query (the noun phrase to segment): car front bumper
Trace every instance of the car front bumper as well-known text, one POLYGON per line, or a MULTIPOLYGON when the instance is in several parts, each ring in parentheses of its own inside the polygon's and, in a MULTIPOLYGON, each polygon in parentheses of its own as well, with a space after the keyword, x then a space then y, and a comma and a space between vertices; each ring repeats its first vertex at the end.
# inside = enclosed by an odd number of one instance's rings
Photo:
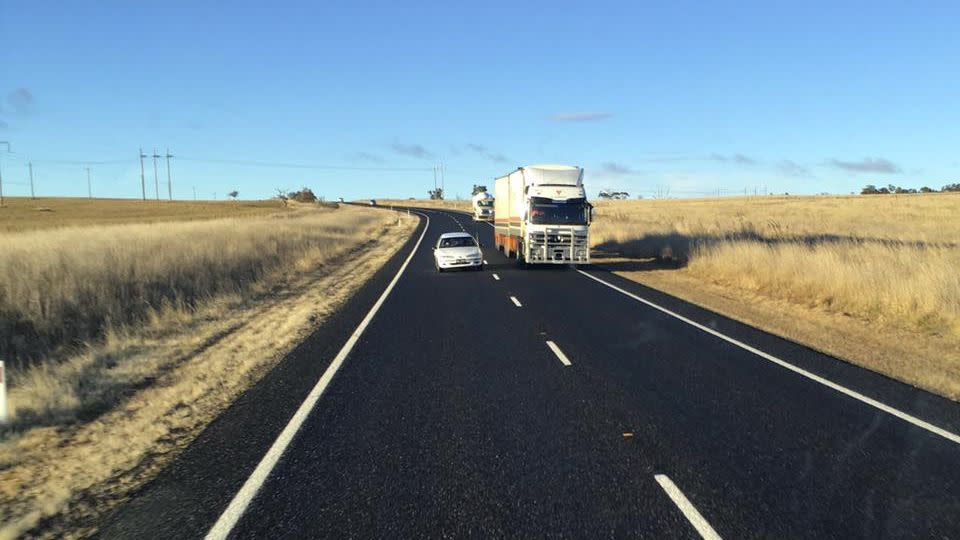
POLYGON ((482 259, 463 259, 465 260, 441 261, 437 261, 438 267, 444 269, 461 268, 465 268, 482 266, 482 259))

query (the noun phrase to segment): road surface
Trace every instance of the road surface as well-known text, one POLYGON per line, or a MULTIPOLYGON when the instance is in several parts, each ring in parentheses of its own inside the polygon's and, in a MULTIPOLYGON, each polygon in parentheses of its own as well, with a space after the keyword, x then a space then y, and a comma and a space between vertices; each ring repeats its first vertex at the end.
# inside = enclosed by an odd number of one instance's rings
POLYGON ((102 538, 269 538, 412 537, 887 538, 944 538, 960 536, 960 405, 837 360, 596 269, 520 269, 493 249, 492 227, 455 212, 424 210, 425 220, 404 249, 330 321, 217 420, 172 465, 103 524, 102 538), (464 229, 481 237, 488 266, 483 272, 434 272, 431 249, 440 233, 464 229))

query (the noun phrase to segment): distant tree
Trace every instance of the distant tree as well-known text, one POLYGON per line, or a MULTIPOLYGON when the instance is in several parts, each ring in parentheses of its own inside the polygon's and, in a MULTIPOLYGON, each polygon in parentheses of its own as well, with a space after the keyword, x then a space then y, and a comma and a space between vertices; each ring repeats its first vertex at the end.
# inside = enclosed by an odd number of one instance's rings
POLYGON ((239 193, 237 190, 234 190, 228 193, 228 197, 235 200, 238 197, 239 193))
POLYGON ((293 200, 302 203, 315 203, 317 200, 317 198, 310 188, 304 187, 301 190, 289 193, 288 197, 293 200))
POLYGON ((478 185, 474 184, 473 187, 471 195, 475 195, 479 193, 487 192, 488 191, 486 186, 484 185, 478 185))
POLYGON ((277 194, 275 198, 279 200, 284 207, 288 206, 288 202, 289 198, 285 190, 276 187, 277 194))
POLYGON ((443 192, 443 188, 437 188, 428 191, 429 198, 432 200, 444 200, 443 192))
POLYGON ((920 192, 923 193, 933 193, 936 191, 926 186, 924 186, 920 188, 920 192))
POLYGON ((945 185, 941 190, 941 192, 960 192, 960 183, 950 183, 952 184, 945 185))

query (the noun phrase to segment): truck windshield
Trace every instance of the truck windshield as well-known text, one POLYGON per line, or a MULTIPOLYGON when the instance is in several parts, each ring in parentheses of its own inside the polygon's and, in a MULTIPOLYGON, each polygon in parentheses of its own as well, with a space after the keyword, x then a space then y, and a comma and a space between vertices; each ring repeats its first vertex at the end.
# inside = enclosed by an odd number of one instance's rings
POLYGON ((494 201, 489 199, 485 199, 487 200, 482 200, 477 202, 477 205, 481 207, 491 207, 494 205, 494 201))
POLYGON ((587 205, 584 199, 559 203, 532 197, 531 206, 531 223, 536 224, 569 225, 583 225, 587 224, 587 205))

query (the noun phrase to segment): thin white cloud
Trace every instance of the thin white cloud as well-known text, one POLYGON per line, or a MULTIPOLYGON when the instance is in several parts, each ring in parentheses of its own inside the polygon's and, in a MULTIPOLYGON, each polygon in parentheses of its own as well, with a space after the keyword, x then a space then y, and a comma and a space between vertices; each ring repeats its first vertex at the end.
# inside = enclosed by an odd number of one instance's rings
POLYGON ((351 161, 373 163, 379 164, 385 161, 381 156, 372 153, 366 152, 357 152, 349 155, 348 157, 351 161))
POLYGON ((479 155, 485 159, 494 163, 506 163, 510 161, 504 154, 497 152, 490 151, 488 147, 484 145, 475 143, 468 143, 464 145, 466 151, 472 152, 479 155))
POLYGON ((737 153, 729 156, 715 153, 709 156, 710 160, 726 163, 733 163, 738 165, 751 166, 759 162, 755 159, 739 153, 737 153))
POLYGON ((810 172, 808 168, 791 160, 783 160, 778 163, 777 167, 780 172, 786 176, 801 177, 810 176, 810 172))
POLYGON ((606 162, 601 165, 601 172, 611 176, 624 176, 637 173, 631 167, 615 162, 606 162))
POLYGON ((834 167, 851 172, 862 172, 881 173, 896 174, 902 172, 900 167, 891 161, 884 158, 870 158, 868 157, 858 161, 846 161, 835 159, 830 160, 828 164, 834 167))
POLYGON ((614 114, 607 112, 567 112, 550 115, 550 119, 555 122, 588 122, 605 120, 611 118, 614 114))
POLYGON ((8 94, 7 101, 15 112, 22 114, 29 112, 34 103, 34 97, 31 91, 28 88, 20 87, 8 94))
POLYGON ((428 159, 433 157, 433 154, 420 144, 395 142, 391 145, 391 149, 396 153, 401 155, 423 159, 428 159))

